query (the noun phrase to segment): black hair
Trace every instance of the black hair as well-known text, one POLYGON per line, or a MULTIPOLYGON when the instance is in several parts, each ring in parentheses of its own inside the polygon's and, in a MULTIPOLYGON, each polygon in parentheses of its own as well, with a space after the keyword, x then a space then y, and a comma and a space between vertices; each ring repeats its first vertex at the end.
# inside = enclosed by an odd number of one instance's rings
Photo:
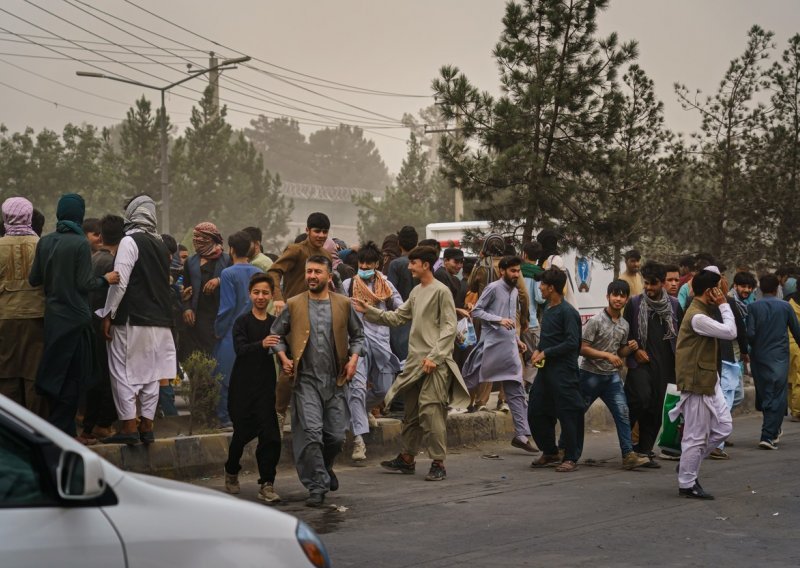
POLYGON ((507 243, 505 247, 504 254, 506 256, 517 256, 517 252, 515 247, 512 243, 507 243))
POLYGON ((357 259, 359 263, 368 263, 379 262, 382 258, 382 253, 374 241, 369 241, 360 247, 357 253, 357 259))
POLYGON ((691 285, 695 297, 701 296, 703 294, 709 289, 716 287, 719 283, 721 279, 721 276, 715 272, 705 270, 701 270, 692 278, 691 285))
POLYGON ((567 276, 565 272, 559 268, 555 267, 545 270, 541 277, 541 283, 552 286, 559 295, 563 295, 567 280, 567 276))
POLYGON ((679 267, 687 267, 691 270, 694 266, 695 262, 695 258, 691 256, 684 256, 679 259, 678 263, 679 267))
POLYGON ((352 267, 354 270, 358 270, 358 265, 359 259, 357 251, 350 250, 345 256, 342 260, 342 264, 352 267))
POLYGON ((403 226, 398 233, 398 243, 401 248, 406 251, 410 251, 417 246, 419 240, 417 230, 411 226, 403 226))
POLYGON ((778 277, 774 274, 769 273, 761 277, 759 281, 759 286, 762 292, 762 293, 771 295, 776 294, 780 284, 778 277))
POLYGON ((515 266, 519 266, 522 264, 522 260, 520 257, 513 255, 509 255, 503 257, 498 264, 498 268, 502 270, 507 270, 507 269, 515 266))
POLYGON ((100 219, 96 218, 85 218, 82 224, 82 230, 86 233, 101 233, 100 219))
POLYGON ((680 272, 680 268, 678 265, 672 264, 665 264, 664 267, 665 274, 671 272, 680 272))
POLYGON ((45 216, 39 209, 33 208, 31 227, 38 236, 41 236, 42 234, 45 222, 45 216))
POLYGON ((664 283, 666 276, 666 271, 664 265, 661 264, 654 261, 647 261, 643 266, 640 271, 643 279, 645 282, 650 281, 658 281, 664 283))
POLYGON ((260 228, 251 226, 242 229, 242 231, 250 235, 252 242, 262 242, 263 234, 260 228))
POLYGON ((264 254, 274 262, 278 260, 279 256, 274 253, 266 253, 264 254))
POLYGON ((117 246, 125 235, 124 228, 124 220, 122 217, 115 215, 105 215, 100 221, 100 230, 104 244, 110 246, 117 246))
POLYGON ((464 259, 464 254, 462 250, 454 247, 450 247, 445 249, 443 253, 443 260, 460 259, 464 259))
POLYGON ((162 241, 165 245, 171 256, 177 252, 178 248, 177 242, 173 236, 169 234, 161 234, 162 241))
POLYGON ((714 257, 710 253, 704 252, 700 252, 696 254, 695 259, 694 267, 697 272, 709 266, 715 265, 716 261, 714 257))
POLYGON ((537 241, 530 241, 532 242, 525 243, 522 248, 522 252, 527 259, 531 261, 537 261, 542 251, 542 245, 537 241))
POLYGON ((429 264, 429 270, 433 272, 433 267, 438 257, 436 251, 433 247, 423 246, 418 246, 409 252, 408 257, 409 261, 418 260, 429 264))
POLYGON ((326 256, 322 255, 311 255, 306 261, 306 265, 310 263, 324 265, 329 273, 333 272, 331 259, 326 256))
POLYGON ((307 219, 306 227, 309 229, 316 229, 320 230, 329 231, 330 229, 330 221, 327 215, 323 213, 319 212, 314 212, 309 215, 307 219))
POLYGON ((251 276, 248 286, 248 291, 252 290, 254 286, 260 283, 267 283, 269 287, 271 292, 274 291, 274 282, 271 276, 267 274, 261 272, 257 272, 251 276))
POLYGON ((630 286, 626 281, 619 279, 613 281, 608 285, 607 290, 607 295, 622 295, 626 297, 630 297, 630 286))
POLYGON ((229 236, 228 241, 228 246, 233 249, 234 252, 237 257, 247 257, 250 251, 252 243, 250 235, 242 230, 229 236))
POLYGON ((425 246, 434 248, 437 252, 441 250, 441 246, 438 240, 434 239, 424 239, 419 241, 417 246, 425 246))
POLYGON ((637 249, 632 249, 624 253, 624 258, 626 261, 632 259, 637 260, 641 260, 642 255, 641 254, 637 249))
POLYGON ((470 275, 475 266, 477 261, 475 257, 464 257, 463 273, 465 278, 470 275))
POLYGON ((182 244, 178 244, 178 251, 187 251, 188 253, 188 248, 184 245, 182 244))
POLYGON ((304 233, 296 236, 293 243, 298 244, 303 242, 307 239, 307 235, 304 233))
POLYGON ((755 277, 752 273, 744 271, 740 271, 735 274, 733 281, 734 285, 745 286, 749 286, 753 288, 757 287, 757 282, 755 277))
POLYGON ((778 267, 775 273, 776 277, 792 276, 797 273, 797 267, 790 265, 782 265, 778 267))

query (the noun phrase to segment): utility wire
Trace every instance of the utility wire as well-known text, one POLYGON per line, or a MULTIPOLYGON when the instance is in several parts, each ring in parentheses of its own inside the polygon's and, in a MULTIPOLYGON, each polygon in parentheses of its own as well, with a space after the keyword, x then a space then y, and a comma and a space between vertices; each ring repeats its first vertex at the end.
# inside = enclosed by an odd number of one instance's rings
MULTIPOLYGON (((182 57, 172 52, 166 48, 160 47, 151 42, 96 15, 74 4, 68 0, 62 0, 67 4, 140 41, 150 44, 152 47, 161 49, 170 55, 181 58, 182 57)), ((263 102, 268 102, 289 108, 324 119, 328 119, 341 122, 352 121, 351 119, 343 119, 339 116, 333 116, 310 111, 294 106, 288 106, 272 100, 254 97, 263 102)), ((80 0, 77 0, 77 2, 94 10, 109 16, 136 28, 153 33, 148 30, 121 18, 92 6, 80 0)), ((377 121, 372 118, 327 108, 321 107, 341 115, 346 115, 375 123, 374 126, 387 126, 386 121, 377 121)), ((237 79, 230 79, 237 84, 241 84, 273 94, 277 96, 281 95, 241 81, 237 79)), ((228 91, 247 97, 253 96, 227 87, 228 91)), ((387 117, 392 125, 397 125, 398 128, 406 128, 397 121, 387 117)), ((187 59, 183 59, 188 63, 194 63, 187 59)), ((312 106, 319 106, 308 103, 303 103, 312 106)), ((148 55, 140 54, 144 57, 149 58, 148 55)))
MULTIPOLYGON (((413 98, 430 98, 430 95, 419 95, 399 93, 376 90, 342 83, 303 73, 284 67, 253 56, 253 59, 263 64, 305 77, 339 86, 360 90, 366 94, 371 94, 383 96, 387 96, 413 98)), ((199 38, 214 44, 225 49, 244 55, 244 53, 213 40, 186 28, 159 15, 141 6, 130 0, 123 0, 128 4, 160 20, 199 38)))
POLYGON ((117 117, 115 117, 101 114, 60 103, 37 95, 13 86, 1 81, 0 80, 0 85, 17 92, 38 100, 54 105, 54 106, 64 108, 85 114, 97 117, 109 119, 117 121, 122 121, 117 117))

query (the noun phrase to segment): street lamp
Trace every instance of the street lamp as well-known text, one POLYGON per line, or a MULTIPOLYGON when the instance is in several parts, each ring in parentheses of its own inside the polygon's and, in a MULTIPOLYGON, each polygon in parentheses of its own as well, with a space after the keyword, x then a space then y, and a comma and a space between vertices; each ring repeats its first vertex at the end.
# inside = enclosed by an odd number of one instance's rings
POLYGON ((161 105, 159 121, 160 125, 161 175, 162 223, 162 228, 166 234, 170 232, 170 204, 167 147, 166 111, 165 102, 165 93, 171 89, 184 83, 198 76, 214 71, 221 71, 231 69, 235 69, 234 65, 250 61, 249 55, 225 60, 218 64, 201 70, 190 72, 187 77, 162 87, 152 85, 129 79, 101 73, 84 71, 77 71, 76 76, 106 79, 129 84, 161 92, 161 105))

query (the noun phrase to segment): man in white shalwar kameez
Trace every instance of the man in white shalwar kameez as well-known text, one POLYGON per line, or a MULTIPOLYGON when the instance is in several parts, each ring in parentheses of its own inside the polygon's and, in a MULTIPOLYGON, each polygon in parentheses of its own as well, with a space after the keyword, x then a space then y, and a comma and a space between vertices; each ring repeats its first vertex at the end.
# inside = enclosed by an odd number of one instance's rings
POLYGON ((684 422, 678 478, 680 496, 699 499, 714 499, 704 491, 698 479, 701 462, 729 436, 732 430, 732 418, 721 389, 717 365, 719 348, 718 340, 732 340, 736 338, 737 332, 734 316, 726 299, 726 291, 717 288, 721 278, 718 268, 710 265, 694 277, 691 284, 694 295, 693 301, 684 316, 678 336, 676 350, 676 382, 681 394, 680 401, 668 415, 674 423, 682 413, 684 422), (712 316, 716 305, 724 320, 720 324, 712 316))
POLYGON ((115 260, 115 269, 120 275, 120 282, 109 289, 105 307, 96 314, 103 319, 104 334, 109 341, 108 356, 113 395, 118 415, 122 423, 122 430, 114 436, 104 439, 104 443, 147 444, 154 442, 153 423, 159 396, 159 380, 175 375, 176 365, 175 348, 171 331, 172 322, 169 291, 169 253, 156 229, 155 203, 149 196, 138 196, 129 203, 125 212, 125 236, 120 242, 115 260), (137 399, 141 407, 141 420, 137 429, 137 399))

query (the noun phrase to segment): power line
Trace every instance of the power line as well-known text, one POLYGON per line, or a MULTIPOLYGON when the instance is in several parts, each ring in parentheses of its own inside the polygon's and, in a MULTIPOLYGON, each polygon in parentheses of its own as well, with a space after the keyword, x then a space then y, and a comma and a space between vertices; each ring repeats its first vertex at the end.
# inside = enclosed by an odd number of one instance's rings
MULTIPOLYGON (((166 55, 158 53, 150 53, 149 56, 159 58, 177 58, 186 61, 189 59, 205 59, 207 56, 190 56, 166 55)), ((84 46, 76 47, 73 45, 65 45, 41 43, 41 45, 48 47, 57 47, 62 49, 79 50, 86 50, 84 46)), ((24 39, 16 39, 0 37, 0 41, 29 45, 28 41, 24 39)), ((95 50, 99 53, 121 54, 126 55, 130 54, 130 51, 124 51, 101 49, 95 50)), ((156 49, 148 46, 140 46, 139 48, 156 49)), ((77 43, 85 43, 81 40, 73 40, 77 43)), ((31 38, 36 36, 27 36, 31 38)), ((23 36, 27 34, 19 34, 23 36)))
MULTIPOLYGON (((417 95, 383 91, 356 86, 329 80, 300 72, 275 64, 257 57, 253 57, 254 60, 266 65, 280 69, 297 75, 335 85, 361 91, 365 94, 370 94, 382 96, 413 98, 430 98, 430 95, 417 95)), ((203 40, 228 50, 241 54, 244 53, 201 35, 140 6, 131 0, 123 0, 128 4, 160 20, 203 40)))
MULTIPOLYGON (((22 34, 15 34, 13 35, 29 38, 51 40, 57 40, 62 39, 58 36, 50 35, 22 34)), ((84 40, 63 40, 66 41, 96 45, 104 45, 108 46, 116 44, 110 42, 93 40, 84 40)), ((128 44, 121 44, 122 46, 127 47, 141 49, 148 49, 151 48, 147 46, 128 44)), ((195 48, 172 48, 176 51, 199 51, 195 48)), ((14 32, 4 31, 0 32, 1 33, 9 34, 14 32)), ((67 47, 65 46, 52 46, 55 47, 67 47)))
MULTIPOLYGON (((247 97, 252 97, 263 102, 276 104, 325 119, 337 121, 342 121, 341 117, 327 115, 307 110, 297 107, 293 107, 271 100, 256 97, 228 87, 228 91, 247 97)), ((139 36, 77 6, 68 0, 62 0, 67 4, 132 37, 138 40, 149 44, 154 47, 159 47, 146 39, 139 36)), ((112 14, 91 6, 80 0, 77 0, 77 2, 94 10, 132 26, 145 31, 149 31, 142 27, 127 21, 112 14)), ((330 109, 325 109, 340 114, 368 120, 376 121, 367 117, 330 109)), ((237 84, 243 84, 257 89, 261 88, 235 79, 230 79, 237 84)), ((160 49, 176 57, 182 57, 172 53, 169 49, 161 47, 160 49)), ((369 124, 369 126, 387 126, 382 122, 378 124, 369 124)), ((399 124, 399 121, 392 120, 391 124, 399 124)), ((187 59, 183 59, 189 63, 193 63, 187 59)), ((267 92, 281 96, 268 90, 267 92)), ((142 54, 143 57, 149 58, 149 56, 142 54)))
MULTIPOLYGON (((0 55, 12 57, 60 61, 69 60, 87 63, 109 63, 109 59, 76 59, 65 55, 61 57, 33 54, 20 53, 0 52, 0 55)), ((162 62, 140 61, 111 61, 111 62, 130 65, 144 65, 163 64, 162 62)), ((41 44, 42 47, 47 47, 45 44, 41 44)))
POLYGON ((41 101, 54 105, 54 106, 64 108, 85 114, 117 121, 122 121, 117 117, 115 117, 101 114, 71 106, 59 103, 59 102, 47 99, 29 92, 0 81, 0 85, 17 92, 41 101))
MULTIPOLYGON (((114 99, 75 87, 71 85, 64 83, 20 66, 0 58, 0 62, 13 67, 24 72, 67 88, 81 93, 87 95, 111 102, 123 105, 129 108, 133 108, 129 102, 121 101, 117 99, 114 99)), ((180 113, 176 112, 171 114, 187 116, 187 113, 180 113)))

